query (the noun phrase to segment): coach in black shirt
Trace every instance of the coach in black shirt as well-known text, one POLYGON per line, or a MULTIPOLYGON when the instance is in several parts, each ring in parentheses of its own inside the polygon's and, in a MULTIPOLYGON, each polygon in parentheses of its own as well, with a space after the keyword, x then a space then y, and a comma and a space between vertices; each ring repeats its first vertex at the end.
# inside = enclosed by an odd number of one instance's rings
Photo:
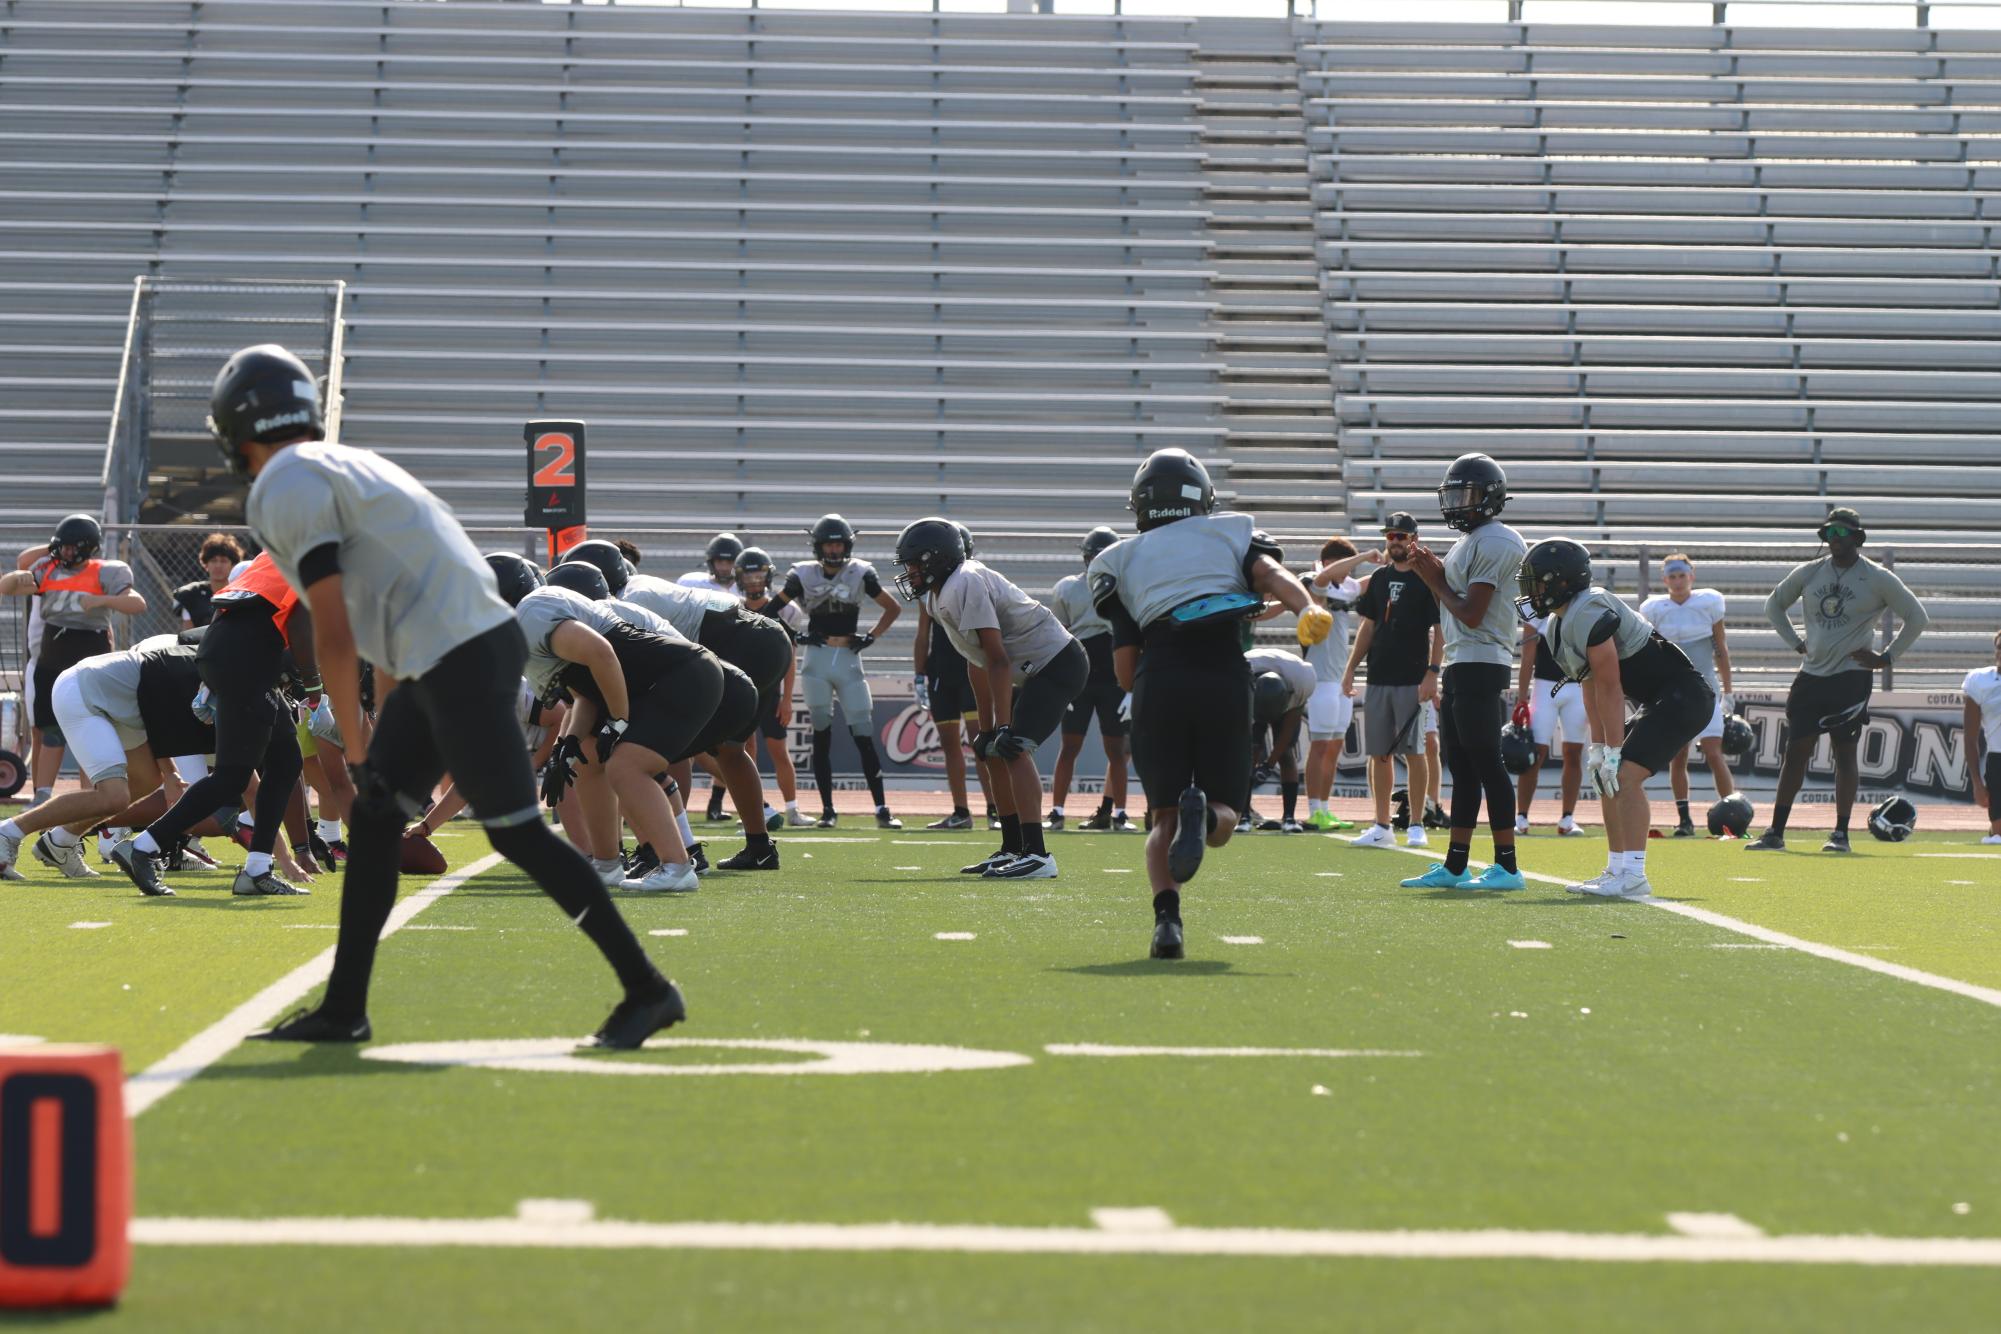
MULTIPOLYGON (((1392 513, 1385 527, 1385 563, 1372 574, 1354 611, 1362 618, 1343 678, 1343 692, 1353 695, 1356 670, 1366 655, 1368 688, 1364 701, 1364 736, 1376 824, 1352 841, 1359 846, 1386 847, 1395 845, 1389 815, 1396 755, 1404 756, 1411 793, 1425 793, 1428 778, 1423 725, 1424 705, 1435 699, 1443 644, 1437 599, 1409 565, 1419 526, 1411 513, 1392 513)), ((1422 847, 1428 841, 1421 822, 1413 821, 1406 835, 1409 846, 1422 847)))

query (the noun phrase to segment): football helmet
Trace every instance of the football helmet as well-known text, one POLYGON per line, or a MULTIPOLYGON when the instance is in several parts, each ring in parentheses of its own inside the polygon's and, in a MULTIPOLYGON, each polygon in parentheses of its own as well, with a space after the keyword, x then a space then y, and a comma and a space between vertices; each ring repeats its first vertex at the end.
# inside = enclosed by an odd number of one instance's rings
POLYGON ((78 513, 67 516, 58 524, 48 545, 48 554, 64 564, 75 565, 90 559, 101 549, 102 529, 97 520, 90 515, 78 513), (66 546, 73 552, 68 560, 64 562, 61 552, 66 546))
POLYGON ((1080 550, 1087 566, 1098 555, 1120 540, 1116 531, 1108 526, 1093 527, 1080 542, 1080 550))
POLYGON ((249 464, 241 449, 248 442, 269 443, 302 435, 321 440, 325 435, 322 399, 314 376, 300 359, 278 344, 260 344, 237 351, 223 366, 212 387, 208 425, 231 472, 247 476, 249 464))
POLYGON ((1507 486, 1504 472, 1492 458, 1483 454, 1471 453, 1459 457, 1448 468, 1437 490, 1441 514, 1448 526, 1463 532, 1469 532, 1502 512, 1507 500, 1507 486))
POLYGON ((813 556, 822 563, 843 565, 853 558, 857 532, 851 524, 838 514, 828 514, 820 519, 808 530, 813 556), (825 549, 828 543, 842 542, 844 549, 839 555, 828 555, 825 549))
POLYGON ((544 581, 547 586, 567 589, 593 601, 605 601, 611 598, 611 590, 603 573, 596 565, 586 561, 574 561, 567 560, 550 569, 544 581))
POLYGON ((940 518, 926 518, 908 525, 897 538, 895 560, 900 569, 893 582, 899 594, 908 602, 937 589, 967 558, 961 528, 952 521, 940 518))
POLYGON ((511 606, 516 606, 529 593, 542 586, 544 582, 541 570, 520 554, 509 551, 496 551, 485 554, 484 559, 495 576, 500 597, 511 606))
POLYGON ((1536 766, 1536 747, 1531 729, 1516 723, 1511 722, 1503 728, 1500 739, 1500 751, 1503 765, 1510 774, 1518 775, 1529 772, 1536 766))
POLYGON ((1518 572, 1519 597, 1515 600, 1518 614, 1524 619, 1549 615, 1592 586, 1592 569, 1590 552, 1579 543, 1564 537, 1543 540, 1529 548, 1518 572))
POLYGON ((1741 794, 1733 794, 1714 802, 1707 813, 1707 826, 1711 834, 1720 837, 1727 834, 1733 837, 1744 837, 1755 817, 1755 810, 1751 802, 1741 794))
POLYGON ((1213 484, 1205 466, 1186 451, 1176 448, 1157 450, 1145 460, 1136 472, 1130 490, 1128 507, 1136 517, 1136 525, 1141 532, 1184 518, 1213 512, 1216 504, 1213 484))
POLYGON ((1725 756, 1734 758, 1749 754, 1755 746, 1755 737, 1752 728, 1741 715, 1733 713, 1724 717, 1722 734, 1720 739, 1721 749, 1725 756))
POLYGON ((603 577, 610 597, 617 596, 625 587, 630 576, 629 568, 615 544, 601 539, 581 541, 562 555, 562 563, 587 563, 597 568, 603 577))
POLYGON ((1868 823, 1869 831, 1879 840, 1889 842, 1902 842, 1914 832, 1917 819, 1917 810, 1913 803, 1903 796, 1892 796, 1877 805, 1871 812, 1868 823))
POLYGON ((739 588, 747 594, 757 596, 769 591, 773 567, 772 559, 763 549, 754 547, 747 547, 735 558, 734 571, 739 588), (750 582, 753 576, 760 576, 757 586, 753 589, 750 582))

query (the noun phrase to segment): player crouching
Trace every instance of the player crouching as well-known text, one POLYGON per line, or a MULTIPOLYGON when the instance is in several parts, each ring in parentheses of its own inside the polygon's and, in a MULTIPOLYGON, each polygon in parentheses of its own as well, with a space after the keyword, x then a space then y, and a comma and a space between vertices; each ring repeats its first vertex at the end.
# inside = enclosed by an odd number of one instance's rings
POLYGON ((1669 642, 1616 595, 1591 583, 1591 555, 1581 544, 1560 538, 1541 541, 1529 550, 1519 572, 1521 614, 1549 617, 1542 640, 1567 680, 1582 682, 1591 742, 1586 749, 1585 770, 1600 794, 1609 853, 1603 873, 1569 888, 1573 893, 1640 899, 1652 893, 1644 868, 1651 813, 1643 784, 1685 750, 1711 718, 1715 694, 1684 653, 1669 642), (1625 719, 1628 701, 1638 709, 1629 726, 1625 719))

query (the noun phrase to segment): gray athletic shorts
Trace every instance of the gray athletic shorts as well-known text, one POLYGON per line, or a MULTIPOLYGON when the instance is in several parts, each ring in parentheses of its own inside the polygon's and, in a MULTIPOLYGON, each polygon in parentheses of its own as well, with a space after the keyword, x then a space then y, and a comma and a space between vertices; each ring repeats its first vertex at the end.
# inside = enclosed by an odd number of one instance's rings
POLYGON ((1370 684, 1364 694, 1364 728, 1366 752, 1371 757, 1420 754, 1424 751, 1423 711, 1419 698, 1420 685, 1380 685, 1370 684))

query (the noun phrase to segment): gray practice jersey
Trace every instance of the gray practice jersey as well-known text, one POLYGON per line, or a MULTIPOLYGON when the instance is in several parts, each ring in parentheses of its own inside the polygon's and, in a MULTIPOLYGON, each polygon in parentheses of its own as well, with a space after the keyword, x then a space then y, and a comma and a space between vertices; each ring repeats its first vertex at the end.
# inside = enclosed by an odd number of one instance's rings
POLYGON ((1694 588, 1685 601, 1678 603, 1668 594, 1654 595, 1641 604, 1640 614, 1659 630, 1663 638, 1680 649, 1714 689, 1718 684, 1713 627, 1726 619, 1727 605, 1724 595, 1716 589, 1694 588))
POLYGON ((80 701, 94 713, 109 720, 118 728, 130 747, 144 738, 145 730, 139 700, 139 693, 146 656, 153 652, 176 646, 179 641, 174 634, 162 634, 143 640, 131 649, 92 657, 66 670, 59 679, 74 680, 80 701))
POLYGON ((498 596, 494 575, 449 510, 403 469, 371 451, 314 441, 283 448, 266 463, 251 488, 247 519, 292 587, 304 591, 299 561, 322 546, 337 545, 344 601, 360 657, 399 679, 421 678, 449 651, 505 623, 512 611, 498 596))
POLYGON ((546 586, 528 593, 513 611, 527 641, 528 657, 524 672, 539 698, 548 698, 559 677, 570 664, 552 649, 553 636, 564 622, 579 621, 601 635, 615 634, 619 625, 629 625, 669 639, 681 638, 665 621, 638 605, 614 601, 598 603, 565 588, 546 586))
POLYGON ((1333 627, 1326 639, 1303 650, 1304 658, 1313 668, 1320 682, 1339 682, 1344 675, 1355 618, 1353 608, 1364 592, 1360 582, 1350 577, 1331 584, 1324 589, 1308 588, 1333 615, 1333 627))
POLYGON ((853 635, 858 631, 860 607, 864 600, 872 601, 883 590, 874 567, 867 561, 851 558, 830 577, 816 560, 796 564, 788 574, 782 589, 792 604, 803 606, 808 616, 810 633, 825 636, 853 635))
POLYGON ((734 609, 741 604, 734 595, 713 589, 673 583, 653 576, 633 574, 618 595, 619 599, 645 608, 673 626, 680 636, 698 642, 704 617, 711 611, 734 609))
POLYGON ((1654 640, 1655 628, 1616 595, 1602 588, 1592 587, 1545 621, 1537 651, 1550 650, 1567 680, 1579 681, 1589 678, 1588 650, 1593 631, 1609 614, 1618 621, 1612 635, 1620 659, 1631 658, 1654 640))
POLYGON ((1262 648, 1249 651, 1246 656, 1253 678, 1266 673, 1276 673, 1284 679, 1291 692, 1288 709, 1302 709, 1307 705, 1320 681, 1314 666, 1295 654, 1281 649, 1262 648))
POLYGON ((1097 610, 1092 599, 1087 576, 1079 574, 1065 577, 1055 585, 1052 596, 1053 610, 1059 622, 1080 640, 1111 634, 1111 626, 1097 610))
POLYGON ((1193 516, 1165 524, 1117 542, 1094 558, 1089 575, 1095 604, 1104 607, 1107 597, 1115 596, 1142 630, 1178 607, 1200 598, 1231 593, 1252 594, 1243 569, 1253 544, 1255 521, 1246 514, 1224 513, 1193 516))
POLYGON ((1510 526, 1492 520, 1460 538, 1449 551, 1443 563, 1446 583, 1454 593, 1464 598, 1474 584, 1491 584, 1496 590, 1479 625, 1467 626, 1442 606, 1440 612, 1444 641, 1444 666, 1465 662, 1510 665, 1514 661, 1519 619, 1513 596, 1527 544, 1510 526))
POLYGON ((1887 652, 1893 660, 1905 652, 1929 624, 1929 617, 1917 599, 1893 572, 1863 556, 1846 570, 1838 569, 1829 556, 1797 567, 1785 577, 1764 604, 1768 619, 1788 647, 1797 647, 1802 641, 1789 616, 1794 602, 1804 603, 1806 651, 1802 669, 1808 675, 1825 676, 1863 668, 1849 656, 1854 650, 1871 648, 1878 619, 1886 607, 1903 621, 1902 631, 1887 652))
POLYGON ((1024 678, 1033 675, 1073 640, 1055 614, 979 560, 968 560, 950 574, 937 590, 925 596, 926 610, 969 664, 984 667, 988 661, 977 632, 983 629, 997 629, 1013 670, 1024 678))
POLYGON ((44 624, 61 629, 109 630, 114 612, 106 607, 83 608, 81 604, 82 597, 92 594, 114 595, 131 591, 135 578, 126 563, 113 560, 91 560, 78 567, 61 567, 52 556, 43 556, 30 567, 44 624))

